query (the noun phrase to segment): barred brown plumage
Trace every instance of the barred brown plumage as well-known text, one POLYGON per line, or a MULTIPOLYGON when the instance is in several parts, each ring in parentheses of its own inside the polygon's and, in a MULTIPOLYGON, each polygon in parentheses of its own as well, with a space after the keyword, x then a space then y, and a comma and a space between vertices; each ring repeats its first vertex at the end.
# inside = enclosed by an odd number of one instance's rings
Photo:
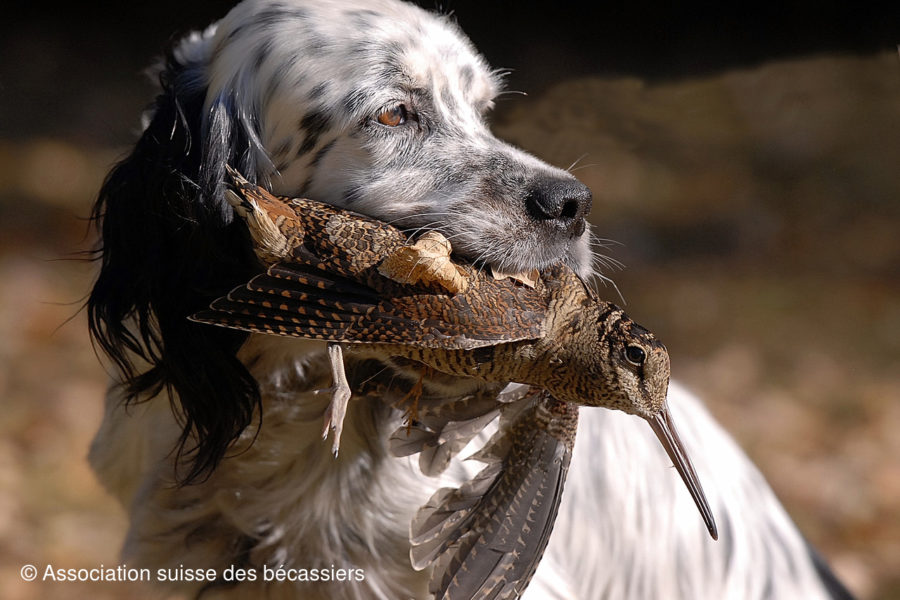
POLYGON ((493 279, 471 264, 454 264, 467 281, 463 291, 450 290, 439 277, 410 283, 405 276, 378 268, 384 260, 410 244, 405 234, 388 224, 310 200, 277 198, 232 172, 234 187, 227 195, 240 216, 247 222, 257 255, 269 269, 191 317, 197 321, 244 330, 328 341, 335 383, 334 396, 325 420, 335 431, 335 449, 350 392, 344 373, 342 348, 407 359, 448 374, 499 384, 512 381, 532 385, 536 391, 507 408, 488 399, 475 419, 495 410, 514 415, 482 456, 489 464, 479 476, 457 490, 438 490, 412 525, 412 559, 417 569, 436 563, 431 590, 443 598, 513 598, 527 583, 546 544, 561 494, 577 421, 577 405, 618 409, 647 419, 684 480, 713 538, 717 537, 715 523, 696 474, 673 425, 666 404, 670 362, 665 346, 611 303, 597 299, 576 274, 563 264, 546 269, 532 287, 519 285, 510 279, 493 279))

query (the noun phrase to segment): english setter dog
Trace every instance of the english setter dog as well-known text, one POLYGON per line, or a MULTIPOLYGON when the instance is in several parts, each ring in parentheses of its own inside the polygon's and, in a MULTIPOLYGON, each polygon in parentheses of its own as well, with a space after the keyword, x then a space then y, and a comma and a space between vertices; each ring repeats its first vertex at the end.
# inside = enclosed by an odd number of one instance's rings
MULTIPOLYGON (((101 270, 88 302, 91 332, 118 372, 107 397, 105 417, 91 449, 90 459, 103 484, 121 500, 131 519, 122 562, 173 574, 163 585, 206 598, 402 599, 426 597, 428 573, 411 569, 408 540, 410 517, 440 484, 468 478, 465 464, 455 464, 443 481, 423 477, 411 461, 388 455, 385 438, 397 423, 397 412, 361 398, 350 403, 340 456, 336 460, 321 438, 322 414, 331 380, 321 344, 245 334, 190 322, 187 317, 259 270, 245 229, 223 197, 226 164, 277 193, 325 201, 411 229, 439 229, 464 257, 507 271, 541 268, 563 260, 585 278, 593 273, 587 214, 592 193, 567 172, 553 167, 493 137, 484 121, 501 84, 451 19, 396 0, 245 0, 218 23, 174 43, 158 73, 161 88, 133 152, 108 174, 94 211, 102 231, 101 270), (351 580, 266 582, 262 570, 279 568, 353 569, 351 580), (184 569, 216 569, 216 581, 183 576, 184 569), (254 577, 221 577, 229 567, 251 569, 254 577)), ((536 599, 646 598, 734 599, 846 597, 846 592, 805 542, 757 471, 691 394, 673 384, 669 401, 720 525, 720 542, 712 542, 661 448, 638 419, 600 409, 584 410, 564 501, 549 547, 525 597, 536 599)), ((433 380, 429 389, 453 388, 454 381, 433 380)))

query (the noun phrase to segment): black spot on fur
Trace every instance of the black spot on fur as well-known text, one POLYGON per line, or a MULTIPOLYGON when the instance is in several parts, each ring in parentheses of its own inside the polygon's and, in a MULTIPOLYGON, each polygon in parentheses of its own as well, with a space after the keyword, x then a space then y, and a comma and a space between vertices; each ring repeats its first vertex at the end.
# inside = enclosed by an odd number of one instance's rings
POLYGON ((291 163, 291 158, 289 155, 292 144, 292 140, 286 139, 276 146, 272 154, 272 158, 276 165, 277 170, 282 171, 289 167, 291 163))
POLYGON ((302 183, 297 192, 297 195, 301 197, 306 197, 309 189, 312 183, 313 176, 308 176, 304 182, 302 183))
POLYGON ((333 147, 336 140, 332 140, 323 146, 315 155, 313 159, 310 163, 310 166, 313 167, 317 166, 333 147))
POLYGON ((285 158, 289 151, 292 144, 292 139, 285 139, 280 143, 276 146, 273 152, 273 158, 278 159, 285 158))
POLYGON ((441 100, 444 104, 449 114, 452 114, 457 111, 457 105, 456 100, 451 90, 445 87, 445 88, 441 90, 441 100))
POLYGON ((314 111, 309 113, 301 120, 300 129, 305 135, 304 139, 297 153, 298 158, 303 156, 314 149, 318 142, 320 135, 329 128, 331 120, 328 114, 323 111, 314 111))
POLYGON ((254 69, 258 71, 260 69, 271 53, 272 49, 272 42, 267 39, 256 51, 255 56, 253 61, 254 69))
POLYGON ((255 20, 262 28, 269 28, 275 24, 290 20, 309 21, 309 14, 307 10, 301 7, 278 4, 274 4, 263 9, 256 15, 255 20))
POLYGON ((309 54, 314 56, 322 54, 328 45, 326 38, 316 33, 308 33, 305 40, 306 50, 309 54))
POLYGON ((366 90, 355 90, 345 95, 341 102, 343 107, 347 114, 355 114, 364 104, 367 98, 367 94, 366 90))
POLYGON ((345 190, 343 196, 343 200, 344 206, 349 207, 360 199, 364 194, 364 189, 359 186, 355 186, 345 190))
POLYGON ((309 93, 309 99, 315 101, 321 100, 325 96, 329 90, 329 86, 327 82, 322 82, 312 87, 309 93))
POLYGON ((237 26, 228 34, 226 38, 226 42, 231 42, 242 34, 246 30, 246 25, 242 24, 237 26))
MULTIPOLYGON (((333 147, 336 141, 337 140, 331 140, 322 147, 314 156, 309 165, 310 169, 314 169, 324 157, 333 147)), ((301 196, 307 195, 314 178, 314 174, 307 177, 307 178, 300 187, 299 192, 301 196)))
POLYGON ((350 20, 355 26, 362 28, 369 26, 372 21, 382 16, 379 12, 369 9, 360 9, 362 10, 351 11, 347 11, 344 13, 346 18, 350 20))

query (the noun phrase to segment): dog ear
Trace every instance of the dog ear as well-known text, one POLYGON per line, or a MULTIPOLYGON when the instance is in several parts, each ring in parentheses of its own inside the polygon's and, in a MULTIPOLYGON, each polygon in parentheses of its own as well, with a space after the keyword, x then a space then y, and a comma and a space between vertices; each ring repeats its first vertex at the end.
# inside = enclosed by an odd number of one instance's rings
POLYGON ((256 141, 246 134, 247 119, 235 119, 233 103, 218 98, 209 109, 203 109, 207 92, 202 63, 183 64, 171 50, 160 75, 162 90, 153 107, 152 117, 131 154, 111 170, 101 190, 92 215, 100 230, 99 275, 87 301, 89 325, 92 338, 117 366, 130 401, 148 398, 167 388, 184 429, 178 450, 179 464, 187 463, 186 483, 208 473, 220 462, 230 444, 251 423, 260 399, 257 384, 235 355, 246 335, 190 322, 187 317, 262 269, 254 257, 247 232, 223 197, 225 164, 233 161, 252 179, 247 148, 256 141))
POLYGON ((211 210, 220 212, 224 221, 229 222, 233 216, 232 208, 224 199, 226 175, 226 164, 234 167, 253 183, 269 184, 268 176, 275 168, 264 149, 258 133, 259 126, 253 98, 241 96, 241 90, 250 86, 242 85, 240 77, 237 77, 229 90, 218 94, 210 104, 202 129, 203 149, 199 175, 199 181, 204 194, 210 204, 211 210), (259 174, 264 179, 260 182, 256 181, 259 174))

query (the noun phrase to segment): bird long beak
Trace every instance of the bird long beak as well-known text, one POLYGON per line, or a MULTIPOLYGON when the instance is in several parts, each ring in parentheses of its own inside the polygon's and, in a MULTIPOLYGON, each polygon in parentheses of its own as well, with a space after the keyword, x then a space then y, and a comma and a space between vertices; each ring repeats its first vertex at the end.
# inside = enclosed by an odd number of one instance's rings
POLYGON ((664 407, 661 411, 647 420, 667 453, 688 489, 696 505, 699 510, 711 536, 714 540, 718 539, 717 527, 711 510, 709 506, 698 477, 674 426, 668 407, 664 407))

